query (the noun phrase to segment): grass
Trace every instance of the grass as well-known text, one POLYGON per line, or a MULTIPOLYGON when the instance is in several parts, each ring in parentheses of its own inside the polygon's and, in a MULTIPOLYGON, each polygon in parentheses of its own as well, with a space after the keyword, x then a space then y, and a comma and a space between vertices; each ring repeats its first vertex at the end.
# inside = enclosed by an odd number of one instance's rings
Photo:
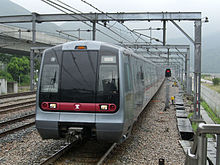
POLYGON ((212 81, 212 76, 207 74, 208 75, 202 75, 201 78, 203 79, 212 81))
MULTIPOLYGON (((196 122, 192 122, 192 127, 194 131, 195 133, 198 127, 198 123, 196 122)), ((193 113, 189 113, 188 116, 188 118, 192 118, 193 117, 193 113)))
POLYGON ((202 100, 201 104, 208 114, 211 119, 217 124, 220 124, 220 117, 219 119, 213 111, 204 100, 203 102, 202 100))
MULTIPOLYGON (((204 100, 203 102, 202 100, 201 104, 208 114, 210 118, 215 122, 213 123, 220 124, 220 117, 219 119, 213 111, 204 100)), ((207 134, 206 137, 209 138, 213 138, 214 136, 210 134, 207 134)))
POLYGON ((19 86, 18 88, 18 92, 26 92, 30 91, 30 87, 28 86, 19 86))
POLYGON ((204 85, 213 90, 219 93, 220 93, 220 85, 215 85, 215 86, 212 84, 204 84, 204 85))
MULTIPOLYGON (((203 102, 202 100, 201 104, 208 114, 211 119, 217 124, 220 124, 220 117, 219 119, 216 115, 204 100, 203 102)), ((192 127, 194 131, 195 133, 196 131, 199 123, 195 122, 192 122, 192 127)), ((207 134, 206 137, 209 138, 213 138, 214 136, 210 134, 207 134)), ((188 115, 188 119, 189 118, 193 117, 193 113, 189 113, 188 115)))

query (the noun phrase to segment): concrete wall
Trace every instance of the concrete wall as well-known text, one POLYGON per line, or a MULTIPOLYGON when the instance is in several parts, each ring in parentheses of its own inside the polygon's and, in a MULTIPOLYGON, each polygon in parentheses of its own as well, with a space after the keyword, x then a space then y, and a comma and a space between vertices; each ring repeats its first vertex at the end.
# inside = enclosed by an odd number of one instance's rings
POLYGON ((7 80, 3 79, 0 79, 0 94, 7 94, 7 80))
POLYGON ((10 93, 18 93, 18 83, 14 82, 8 82, 7 85, 7 92, 10 93))
POLYGON ((218 92, 214 91, 207 87, 203 85, 201 85, 201 96, 207 103, 212 109, 219 118, 220 116, 220 94, 218 92))
POLYGON ((6 82, 8 81, 4 79, 0 79, 0 96, 1 94, 14 93, 18 93, 18 83, 16 82, 6 82))

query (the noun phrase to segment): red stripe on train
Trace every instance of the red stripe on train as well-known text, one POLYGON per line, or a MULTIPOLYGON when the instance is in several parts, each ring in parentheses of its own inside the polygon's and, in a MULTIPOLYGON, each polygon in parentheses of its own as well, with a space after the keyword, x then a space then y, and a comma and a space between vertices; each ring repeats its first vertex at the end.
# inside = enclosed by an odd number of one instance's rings
POLYGON ((63 103, 55 102, 44 102, 41 104, 41 108, 44 110, 57 111, 67 111, 82 112, 80 111, 87 112, 114 112, 116 110, 116 106, 115 104, 103 103, 69 103, 61 102, 63 103))

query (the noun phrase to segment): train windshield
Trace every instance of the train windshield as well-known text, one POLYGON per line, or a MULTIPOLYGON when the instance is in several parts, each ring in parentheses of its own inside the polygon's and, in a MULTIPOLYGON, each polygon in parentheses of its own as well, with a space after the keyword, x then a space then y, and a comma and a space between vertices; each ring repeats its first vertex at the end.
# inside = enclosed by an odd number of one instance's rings
POLYGON ((83 102, 91 103, 95 102, 95 93, 97 65, 98 52, 96 51, 69 51, 63 53, 63 57, 62 64, 60 93, 61 95, 61 101, 70 102, 74 102, 85 103, 83 102))
POLYGON ((44 58, 41 76, 40 91, 40 103, 47 101, 62 102, 85 103, 115 103, 118 108, 119 100, 119 87, 118 64, 118 60, 117 51, 113 52, 108 52, 106 54, 101 51, 95 51, 91 50, 87 51, 83 50, 69 51, 62 51, 62 49, 52 49, 45 52, 44 58))

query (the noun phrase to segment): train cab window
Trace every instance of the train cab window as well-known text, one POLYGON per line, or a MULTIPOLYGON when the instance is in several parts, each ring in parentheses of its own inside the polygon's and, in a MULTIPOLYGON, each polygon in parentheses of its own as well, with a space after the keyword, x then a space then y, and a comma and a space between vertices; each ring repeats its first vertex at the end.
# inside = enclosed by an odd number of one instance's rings
POLYGON ((100 54, 99 61, 97 71, 98 75, 97 73, 98 80, 97 78, 97 85, 96 102, 99 103, 113 103, 115 104, 117 108, 116 107, 117 111, 119 108, 119 104, 120 100, 119 93, 119 59, 118 55, 119 53, 118 49, 117 49, 103 45, 100 47, 99 56, 100 54))
POLYGON ((51 49, 45 52, 43 60, 42 73, 41 77, 40 92, 45 93, 58 93, 59 80, 60 72, 61 54, 61 50, 59 46, 58 47, 51 49))
POLYGON ((118 92, 118 78, 117 69, 117 65, 100 65, 99 76, 99 82, 98 91, 108 92, 112 92, 114 93, 118 92))
POLYGON ((45 92, 56 93, 58 92, 59 72, 59 65, 54 65, 46 64, 43 69, 41 84, 41 92, 45 92))

